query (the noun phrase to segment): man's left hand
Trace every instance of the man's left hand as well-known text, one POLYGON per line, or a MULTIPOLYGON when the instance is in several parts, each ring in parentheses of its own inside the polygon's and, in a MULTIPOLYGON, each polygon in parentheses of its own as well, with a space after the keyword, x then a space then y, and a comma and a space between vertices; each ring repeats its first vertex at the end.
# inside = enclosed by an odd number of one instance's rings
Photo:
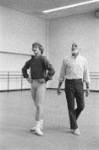
POLYGON ((90 92, 89 88, 86 88, 86 92, 85 90, 86 94, 86 97, 88 97, 90 92))

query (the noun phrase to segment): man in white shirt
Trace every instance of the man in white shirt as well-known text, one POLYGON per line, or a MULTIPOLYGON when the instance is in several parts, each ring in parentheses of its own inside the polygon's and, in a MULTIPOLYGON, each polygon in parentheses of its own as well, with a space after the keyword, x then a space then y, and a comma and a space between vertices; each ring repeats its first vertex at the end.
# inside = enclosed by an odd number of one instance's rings
POLYGON ((89 80, 90 82, 89 73, 88 64, 86 58, 80 55, 79 56, 79 51, 80 51, 79 47, 76 42, 72 44, 71 53, 72 53, 70 57, 64 58, 61 68, 59 80, 59 83, 57 91, 58 95, 62 94, 61 93, 61 86, 64 80, 65 80, 65 91, 68 107, 70 123, 70 127, 73 134, 78 135, 80 135, 80 132, 78 127, 77 120, 81 112, 84 108, 85 105, 84 100, 84 95, 83 84, 85 81, 86 87, 86 96, 90 95, 89 94, 89 80), (75 107, 75 100, 77 105, 76 109, 75 107))

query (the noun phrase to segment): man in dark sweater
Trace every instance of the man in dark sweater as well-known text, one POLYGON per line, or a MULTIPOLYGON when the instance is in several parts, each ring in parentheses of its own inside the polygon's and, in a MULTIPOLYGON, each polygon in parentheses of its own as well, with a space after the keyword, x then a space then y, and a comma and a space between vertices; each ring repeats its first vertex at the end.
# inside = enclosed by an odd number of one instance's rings
POLYGON ((55 71, 53 67, 46 58, 47 57, 43 56, 42 55, 44 51, 43 47, 40 43, 36 42, 38 43, 33 43, 32 46, 32 51, 34 52, 34 56, 32 56, 32 58, 26 62, 23 68, 22 69, 23 77, 26 78, 29 83, 31 83, 31 91, 32 97, 34 101, 36 107, 36 111, 35 118, 36 123, 35 127, 32 128, 31 130, 36 132, 35 133, 42 136, 43 134, 43 104, 45 93, 46 87, 46 83, 47 81, 52 79, 52 77, 55 73, 55 71), (28 69, 30 69, 30 77, 29 74, 27 72, 28 69))

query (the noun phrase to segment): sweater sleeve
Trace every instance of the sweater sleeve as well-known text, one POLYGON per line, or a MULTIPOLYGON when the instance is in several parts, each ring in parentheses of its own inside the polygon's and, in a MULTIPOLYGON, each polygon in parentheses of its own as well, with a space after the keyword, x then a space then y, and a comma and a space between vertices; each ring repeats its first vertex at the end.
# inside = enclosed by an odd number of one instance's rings
POLYGON ((49 64, 51 63, 45 58, 45 64, 47 72, 47 77, 46 75, 45 81, 51 80, 53 75, 55 74, 55 71, 52 65, 53 64, 49 64))
POLYGON ((30 67, 30 60, 26 62, 22 69, 22 74, 24 78, 28 78, 29 77, 29 73, 28 75, 27 71, 30 67))

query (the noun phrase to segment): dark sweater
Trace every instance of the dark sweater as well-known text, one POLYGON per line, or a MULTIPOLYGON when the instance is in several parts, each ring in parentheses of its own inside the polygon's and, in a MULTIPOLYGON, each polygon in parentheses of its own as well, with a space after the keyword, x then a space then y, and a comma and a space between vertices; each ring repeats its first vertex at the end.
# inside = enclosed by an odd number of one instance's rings
POLYGON ((22 69, 23 76, 24 78, 28 78, 29 76, 29 74, 27 72, 28 69, 30 69, 30 74, 32 79, 39 79, 44 78, 45 80, 46 81, 51 80, 52 77, 55 73, 55 71, 53 67, 46 58, 47 57, 40 55, 42 56, 40 56, 37 58, 34 57, 36 56, 32 56, 32 58, 26 62, 23 68, 22 69))

